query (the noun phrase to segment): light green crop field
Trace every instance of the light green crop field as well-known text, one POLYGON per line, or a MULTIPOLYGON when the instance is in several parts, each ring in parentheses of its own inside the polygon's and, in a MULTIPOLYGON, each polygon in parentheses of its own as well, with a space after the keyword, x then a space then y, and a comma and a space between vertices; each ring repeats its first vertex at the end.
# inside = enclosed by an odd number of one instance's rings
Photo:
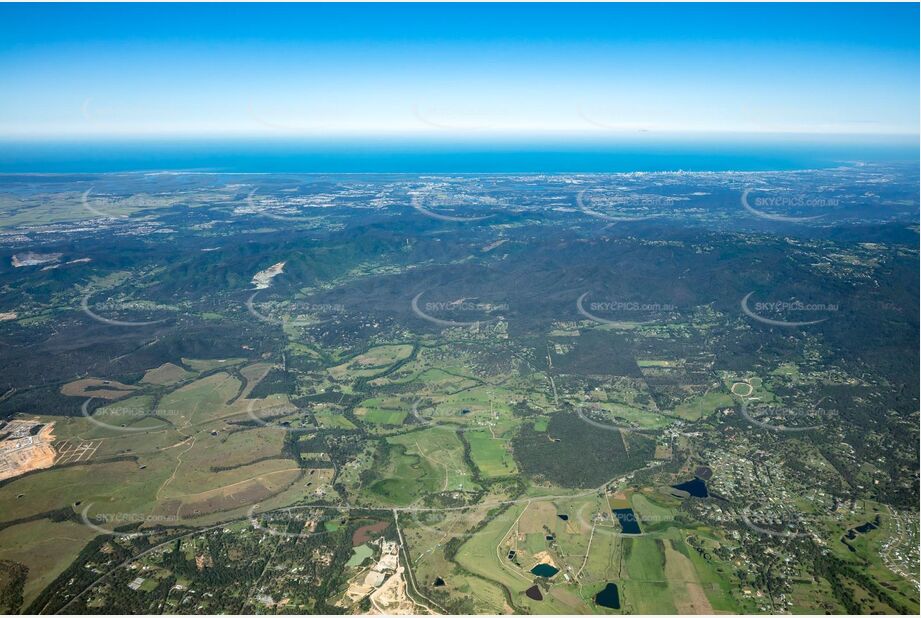
POLYGON ((408 412, 392 410, 382 410, 378 409, 368 411, 360 417, 367 422, 377 425, 392 426, 397 426, 402 425, 408 414, 408 412))
POLYGON ((320 427, 327 429, 355 429, 355 425, 347 418, 343 415, 330 412, 314 413, 320 427))
POLYGON ((412 405, 398 397, 378 397, 367 399, 361 402, 355 411, 356 416, 368 423, 386 426, 400 426, 410 413, 412 405))

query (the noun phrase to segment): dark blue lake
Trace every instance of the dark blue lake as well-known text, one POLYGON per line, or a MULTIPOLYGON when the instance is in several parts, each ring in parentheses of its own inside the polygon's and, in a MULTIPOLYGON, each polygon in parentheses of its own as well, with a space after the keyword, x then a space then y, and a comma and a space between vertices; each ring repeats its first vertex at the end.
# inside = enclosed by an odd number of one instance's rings
POLYGON ((553 566, 545 563, 541 563, 534 566, 531 570, 532 573, 540 577, 550 578, 557 574, 560 570, 553 566))
POLYGON ((613 512, 625 534, 640 534, 641 530, 634 512, 631 508, 627 508, 623 509, 614 509, 613 512))
POLYGON ((671 486, 675 489, 687 492, 693 497, 700 498, 705 498, 709 496, 709 493, 705 482, 698 478, 676 485, 671 486))
POLYGON ((620 609, 619 593, 616 584, 608 582, 604 589, 595 596, 595 603, 603 607, 615 609, 620 609))

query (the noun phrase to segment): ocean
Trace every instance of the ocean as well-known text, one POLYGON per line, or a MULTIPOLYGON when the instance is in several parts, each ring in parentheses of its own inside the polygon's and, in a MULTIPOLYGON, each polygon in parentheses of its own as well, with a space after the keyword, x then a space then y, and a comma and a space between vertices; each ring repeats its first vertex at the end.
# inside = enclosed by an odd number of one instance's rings
POLYGON ((0 142, 0 173, 97 173, 166 171, 230 172, 235 173, 409 173, 413 174, 568 173, 588 173, 650 171, 758 171, 824 168, 865 163, 916 163, 919 157, 918 138, 836 138, 786 137, 755 135, 725 138, 655 135, 613 139, 562 139, 384 138, 380 137, 329 139, 199 139, 37 140, 0 142))

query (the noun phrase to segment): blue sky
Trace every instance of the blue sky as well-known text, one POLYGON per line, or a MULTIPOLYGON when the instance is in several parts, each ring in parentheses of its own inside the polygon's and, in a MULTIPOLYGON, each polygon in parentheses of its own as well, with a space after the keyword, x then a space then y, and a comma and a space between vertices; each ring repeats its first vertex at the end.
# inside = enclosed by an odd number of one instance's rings
POLYGON ((377 134, 435 135, 552 134, 604 135, 679 132, 917 134, 919 130, 919 49, 917 4, 701 5, 419 5, 4 5, 0 6, 0 132, 0 137, 147 136, 323 136, 377 134))

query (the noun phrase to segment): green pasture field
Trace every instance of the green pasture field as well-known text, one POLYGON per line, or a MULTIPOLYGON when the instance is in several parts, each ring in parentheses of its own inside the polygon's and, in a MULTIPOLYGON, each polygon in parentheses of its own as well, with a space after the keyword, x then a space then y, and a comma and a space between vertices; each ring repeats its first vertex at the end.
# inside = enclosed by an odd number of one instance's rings
POLYGON ((517 466, 512 455, 507 441, 497 438, 493 438, 492 434, 486 430, 466 431, 464 436, 471 446, 471 457, 483 476, 487 478, 496 478, 511 475, 517 473, 517 466))
POLYGON ((631 426, 637 427, 643 429, 655 429, 664 427, 671 423, 673 420, 654 411, 634 408, 615 403, 607 403, 594 404, 597 409, 605 411, 607 416, 616 422, 617 420, 624 421, 631 426))
POLYGON ((72 563, 86 544, 99 534, 81 523, 71 521, 55 522, 44 519, 11 526, 0 531, 0 560, 12 560, 23 564, 29 569, 23 592, 23 607, 28 607, 38 594, 72 563))
POLYGON ((472 491, 479 488, 473 481, 471 472, 464 461, 462 444, 454 431, 441 426, 436 426, 422 431, 412 432, 388 438, 388 443, 405 448, 406 453, 425 463, 426 477, 423 482, 434 492, 459 490, 472 491))
POLYGON ((355 414, 364 421, 375 425, 392 426, 401 426, 411 411, 411 405, 397 397, 374 397, 362 401, 356 409, 355 414))
POLYGON ((377 473, 378 478, 366 487, 366 494, 375 502, 400 506, 404 506, 422 498, 426 493, 440 489, 443 475, 434 464, 415 454, 409 453, 405 445, 394 445, 390 449, 384 469, 377 473))
POLYGON ((670 527, 674 525, 674 519, 676 515, 676 509, 681 503, 676 500, 672 500, 665 496, 653 496, 652 494, 634 493, 631 497, 631 504, 644 532, 648 532, 670 527), (672 502, 674 508, 667 506, 664 502, 672 502))
POLYGON ((330 375, 336 379, 352 379, 376 375, 391 366, 395 363, 408 357, 412 351, 412 345, 406 344, 395 344, 373 347, 366 352, 328 369, 330 375))
MULTIPOLYGON (((223 372, 196 381, 164 394, 155 410, 152 395, 141 394, 109 404, 95 411, 91 420, 83 417, 45 417, 46 422, 54 421, 55 448, 71 445, 90 445, 95 449, 89 457, 9 480, 0 493, 1 521, 10 521, 62 509, 87 510, 88 516, 107 529, 154 515, 177 515, 180 506, 213 496, 237 495, 238 500, 217 504, 217 509, 198 518, 176 520, 191 525, 240 516, 257 500, 266 508, 284 506, 304 496, 304 486, 290 482, 309 471, 299 469, 293 460, 280 458, 286 432, 277 427, 255 427, 240 431, 226 422, 245 419, 250 401, 242 399, 228 404, 239 392, 240 381, 223 372), (161 414, 165 422, 145 415, 150 412, 161 414)), ((39 519, 0 530, 0 559, 16 560, 30 567, 25 593, 27 603, 75 558, 87 541, 99 533, 82 524, 39 519)), ((327 483, 329 470, 311 477, 313 489, 327 483)), ((256 400, 252 407, 257 411, 285 399, 256 400)), ((250 375, 256 380, 259 367, 251 366, 250 375)), ((154 385, 150 388, 163 388, 169 385, 154 385)))
POLYGON ((181 387, 165 395, 159 402, 158 409, 162 409, 164 416, 168 416, 177 428, 186 428, 194 424, 206 423, 225 416, 245 415, 246 407, 240 404, 230 409, 226 404, 239 392, 240 381, 228 374, 221 372, 203 378, 181 387))
POLYGON ((195 374, 175 364, 167 362, 156 368, 148 370, 142 378, 141 383, 145 383, 157 385, 170 385, 192 378, 195 374))
POLYGON ((686 420, 693 421, 703 418, 712 414, 721 408, 732 407, 735 401, 731 395, 726 392, 720 391, 711 391, 703 395, 695 397, 677 406, 673 411, 674 415, 686 420))
POLYGON ((314 414, 320 427, 327 429, 355 429, 355 425, 347 418, 344 415, 331 412, 322 412, 314 414))
POLYGON ((516 604, 536 613, 572 613, 574 608, 548 594, 541 603, 533 601, 524 596, 524 591, 533 584, 534 576, 521 570, 506 558, 508 547, 504 542, 510 529, 514 525, 515 519, 528 507, 525 503, 511 505, 503 517, 493 519, 477 534, 469 538, 461 547, 457 554, 456 560, 464 569, 490 581, 503 585, 512 595, 516 604))

